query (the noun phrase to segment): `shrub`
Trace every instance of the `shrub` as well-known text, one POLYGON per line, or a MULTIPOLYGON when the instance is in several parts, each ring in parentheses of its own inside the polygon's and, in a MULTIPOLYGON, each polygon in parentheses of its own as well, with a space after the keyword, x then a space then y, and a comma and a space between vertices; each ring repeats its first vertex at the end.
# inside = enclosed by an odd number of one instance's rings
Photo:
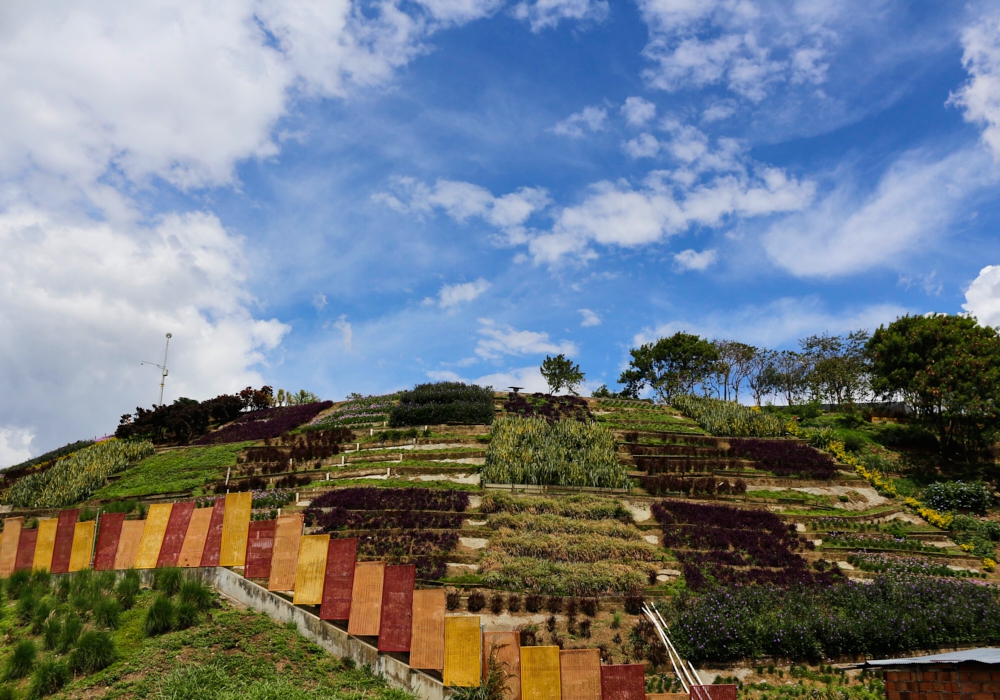
POLYGON ((334 404, 329 401, 294 406, 271 408, 253 411, 243 415, 233 423, 221 429, 207 434, 191 443, 198 445, 229 443, 276 438, 285 433, 311 420, 318 414, 334 404))
POLYGON ((686 416, 696 421, 700 427, 713 435, 733 437, 779 437, 785 434, 785 427, 781 418, 734 402, 688 395, 681 395, 674 399, 673 406, 686 416))
POLYGON ((490 598, 489 605, 490 612, 495 615, 498 615, 502 613, 504 609, 504 598, 502 594, 498 593, 494 593, 490 598))
POLYGON ((30 673, 36 662, 38 652, 37 647, 34 641, 29 638, 18 643, 15 647, 10 657, 8 658, 3 670, 3 676, 4 680, 16 680, 25 677, 30 673))
POLYGON ((214 598, 213 592, 208 586, 198 579, 187 579, 181 586, 179 592, 179 596, 181 603, 192 604, 199 611, 204 611, 209 609, 212 605, 214 598))
POLYGON ((562 612, 563 606, 563 598, 556 596, 550 596, 546 602, 546 609, 553 614, 562 612))
POLYGON ((617 459, 615 438, 608 428, 598 423, 585 424, 574 421, 559 421, 550 425, 543 419, 506 416, 494 422, 481 476, 484 483, 506 483, 594 487, 599 488, 627 488, 630 484, 626 466, 617 459))
POLYGON ((799 475, 823 479, 832 478, 836 473, 835 463, 829 455, 797 442, 782 440, 732 439, 729 444, 731 453, 741 458, 753 460, 759 468, 772 472, 780 476, 799 475))
POLYGON ((179 568, 169 567, 171 568, 155 569, 153 575, 152 589, 160 591, 169 596, 175 595, 180 589, 183 581, 183 577, 179 568))
POLYGON ((329 491, 319 496, 311 502, 311 509, 338 507, 353 510, 424 510, 465 512, 469 503, 468 492, 439 490, 434 490, 423 488, 383 488, 357 487, 329 491))
POLYGON ((988 489, 981 483, 964 483, 960 481, 951 482, 936 482, 924 489, 923 498, 928 505, 938 511, 968 510, 977 513, 984 513, 992 503, 992 497, 988 489))
POLYGON ((627 595, 624 600, 624 609, 627 614, 634 615, 638 615, 641 613, 644 600, 642 596, 636 595, 627 595))
POLYGON ((469 594, 467 601, 467 608, 469 612, 477 612, 481 610, 485 607, 486 601, 485 596, 482 592, 477 590, 469 594))
POLYGON ((174 604, 168 596, 161 594, 154 601, 147 612, 144 623, 144 633, 148 636, 155 636, 168 632, 172 629, 174 622, 174 604))
POLYGON ((19 599, 21 591, 30 581, 31 575, 29 570, 22 569, 13 572, 7 581, 7 593, 10 599, 19 599))
POLYGON ((543 599, 541 595, 533 594, 528 594, 525 599, 525 608, 527 612, 536 613, 541 610, 543 603, 543 599))
POLYGON ((511 593, 507 596, 507 608, 509 612, 514 613, 520 612, 522 605, 522 600, 520 595, 511 593))
POLYGON ((29 688, 30 697, 38 698, 58 692, 71 678, 71 673, 66 663, 51 658, 47 658, 36 665, 29 688))
POLYGON ((504 404, 504 409, 507 413, 527 418, 534 417, 544 418, 547 422, 552 423, 558 420, 575 420, 586 423, 594 420, 586 400, 580 397, 546 395, 539 393, 528 395, 518 393, 510 395, 508 399, 504 404))
POLYGON ((81 634, 84 626, 81 618, 77 615, 71 613, 65 617, 60 634, 57 650, 61 653, 67 653, 77 641, 81 634))
POLYGON ((589 619, 583 619, 579 624, 579 631, 580 635, 584 638, 591 638, 591 628, 592 624, 589 619))
POLYGON ((117 629, 120 624, 122 608, 120 602, 116 598, 109 596, 101 596, 95 600, 93 608, 93 618, 96 623, 101 626, 112 630, 117 629))
POLYGON ((535 646, 537 642, 536 637, 536 630, 534 626, 529 626, 519 630, 520 646, 535 646))
POLYGON ((115 590, 115 595, 123 610, 129 610, 134 606, 140 587, 138 576, 132 577, 127 570, 126 574, 118 583, 115 590))
POLYGON ((114 642, 109 632, 90 630, 81 634, 70 656, 69 664, 73 671, 88 674, 94 673, 103 669, 112 664, 118 658, 114 642))
POLYGON ((179 630, 186 629, 196 624, 198 615, 198 609, 195 604, 187 602, 182 602, 176 606, 175 623, 175 628, 179 630))
POLYGON ((450 611, 458 610, 461 600, 460 593, 456 591, 448 591, 446 594, 446 609, 450 611))
POLYGON ((584 615, 591 617, 595 617, 598 611, 598 602, 596 598, 584 598, 580 603, 580 608, 584 615))
POLYGON ((489 424, 493 422, 494 412, 492 388, 466 384, 458 382, 441 382, 416 385, 413 390, 402 392, 399 397, 399 404, 390 409, 389 426, 394 428, 407 426, 449 424, 489 424))

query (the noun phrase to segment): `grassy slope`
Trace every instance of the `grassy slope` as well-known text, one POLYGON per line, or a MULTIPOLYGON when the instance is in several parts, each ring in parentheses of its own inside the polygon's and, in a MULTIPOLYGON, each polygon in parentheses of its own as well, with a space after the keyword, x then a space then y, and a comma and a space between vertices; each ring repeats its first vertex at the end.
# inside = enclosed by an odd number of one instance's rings
MULTIPOLYGON (((383 680, 330 655, 292 630, 278 625, 264 615, 226 605, 211 611, 211 618, 189 629, 148 639, 141 633, 144 616, 154 594, 144 591, 133 609, 123 616, 122 624, 114 634, 119 660, 102 671, 87 677, 77 676, 56 698, 158 698, 214 700, 235 700, 241 698, 264 700, 311 700, 330 697, 372 700, 403 700, 412 697, 405 693, 387 688, 383 680)), ((0 625, 4 638, 0 646, 0 664, 26 632, 13 626, 13 605, 8 607, 0 625)))
POLYGON ((192 490, 203 485, 208 480, 214 481, 225 477, 226 468, 235 465, 237 453, 245 447, 254 443, 245 442, 206 447, 191 447, 159 453, 141 461, 122 473, 121 477, 93 495, 94 499, 107 499, 135 497, 192 490))

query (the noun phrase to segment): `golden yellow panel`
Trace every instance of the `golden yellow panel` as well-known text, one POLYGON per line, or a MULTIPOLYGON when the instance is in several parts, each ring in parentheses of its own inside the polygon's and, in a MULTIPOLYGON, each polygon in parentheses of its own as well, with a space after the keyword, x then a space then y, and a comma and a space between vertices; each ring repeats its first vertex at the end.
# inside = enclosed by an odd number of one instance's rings
POLYGON ((172 508, 172 504, 152 504, 149 509, 135 561, 134 567, 138 569, 155 569, 172 508))
POLYGON ((225 500, 222 541, 219 566, 244 566, 252 505, 252 492, 228 493, 225 500))
POLYGON ((481 629, 479 616, 448 616, 445 620, 445 653, 443 675, 443 685, 453 687, 470 687, 479 685, 481 677, 481 629))
POLYGON ((116 570, 130 569, 134 568, 145 525, 145 521, 135 520, 125 520, 122 525, 114 566, 116 570))
POLYGON ((560 650, 561 700, 602 700, 602 692, 600 651, 596 649, 560 650))
POLYGON ((327 555, 330 535, 308 535, 300 537, 300 543, 294 587, 293 603, 305 605, 320 605, 322 602, 326 568, 327 555))
POLYGON ((95 521, 93 521, 75 523, 74 535, 69 566, 69 572, 74 572, 90 568, 93 549, 95 530, 95 521))
POLYGON ((50 570, 58 523, 58 518, 48 518, 39 521, 38 532, 33 562, 32 570, 50 570))
POLYGON ((5 518, 2 539, 0 546, 0 578, 5 578, 10 576, 14 571, 19 540, 24 519, 23 517, 5 518))
POLYGON ((303 517, 301 513, 279 516, 276 521, 268 590, 275 591, 288 591, 294 589, 297 567, 297 560, 303 527, 303 517))
POLYGON ((561 700, 560 651, 557 646, 521 647, 521 686, 522 700, 561 700))

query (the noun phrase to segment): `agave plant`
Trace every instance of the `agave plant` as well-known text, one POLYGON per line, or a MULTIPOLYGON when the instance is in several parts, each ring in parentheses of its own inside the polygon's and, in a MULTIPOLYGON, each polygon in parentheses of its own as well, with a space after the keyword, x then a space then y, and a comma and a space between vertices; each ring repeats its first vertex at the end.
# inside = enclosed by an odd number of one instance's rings
POLYGON ((688 395, 683 395, 674 399, 673 406, 686 416, 693 419, 705 430, 713 435, 735 437, 778 437, 786 434, 785 424, 777 417, 734 402, 688 395))

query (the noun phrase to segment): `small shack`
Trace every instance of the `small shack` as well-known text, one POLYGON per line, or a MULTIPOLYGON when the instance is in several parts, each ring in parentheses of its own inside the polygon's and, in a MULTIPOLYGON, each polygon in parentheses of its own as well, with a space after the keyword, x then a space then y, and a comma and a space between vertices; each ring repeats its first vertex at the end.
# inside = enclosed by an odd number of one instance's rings
POLYGON ((887 700, 1000 700, 1000 648, 980 648, 968 650, 908 658, 867 661, 863 667, 884 671, 887 700))

